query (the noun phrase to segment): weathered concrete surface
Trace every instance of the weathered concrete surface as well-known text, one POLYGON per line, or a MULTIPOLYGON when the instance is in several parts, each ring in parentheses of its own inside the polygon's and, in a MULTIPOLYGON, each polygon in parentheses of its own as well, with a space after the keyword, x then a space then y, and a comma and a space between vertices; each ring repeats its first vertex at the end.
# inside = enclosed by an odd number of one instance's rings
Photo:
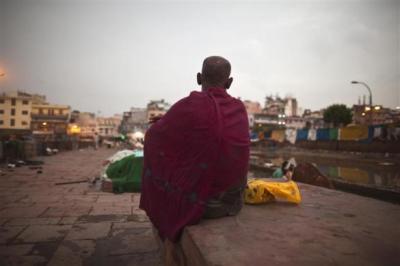
POLYGON ((143 211, 138 209, 140 194, 134 193, 126 193, 119 195, 101 192, 89 187, 87 183, 55 186, 55 183, 91 178, 99 173, 103 160, 115 152, 115 150, 99 149, 60 153, 54 156, 44 158, 43 173, 38 173, 26 166, 9 171, 3 169, 5 175, 0 176, 0 265, 122 265, 142 265, 154 266, 161 265, 158 247, 151 232, 151 225, 143 211))
POLYGON ((185 230, 182 241, 182 245, 189 265, 285 265, 400 265, 400 206, 372 199, 337 191, 305 185, 300 185, 303 201, 299 206, 282 203, 275 203, 253 206, 246 205, 238 216, 212 220, 203 220, 200 224, 189 227, 185 230))

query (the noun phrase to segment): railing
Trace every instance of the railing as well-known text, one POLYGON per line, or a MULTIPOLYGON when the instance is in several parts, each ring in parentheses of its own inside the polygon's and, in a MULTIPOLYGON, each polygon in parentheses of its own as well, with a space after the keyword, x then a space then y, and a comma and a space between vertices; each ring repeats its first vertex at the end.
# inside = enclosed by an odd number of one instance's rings
POLYGON ((33 121, 38 120, 49 121, 53 120, 60 121, 64 120, 64 121, 68 120, 69 116, 67 115, 53 115, 35 114, 31 114, 31 117, 33 121))

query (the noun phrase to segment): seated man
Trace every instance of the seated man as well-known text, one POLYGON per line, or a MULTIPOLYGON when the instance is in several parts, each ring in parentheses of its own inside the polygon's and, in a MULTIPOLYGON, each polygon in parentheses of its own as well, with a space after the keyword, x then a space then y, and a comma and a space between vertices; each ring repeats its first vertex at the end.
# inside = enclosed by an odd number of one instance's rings
POLYGON ((276 169, 273 173, 272 178, 281 178, 281 179, 289 181, 292 180, 293 172, 296 166, 296 162, 294 158, 292 158, 288 161, 285 161, 283 162, 281 167, 276 169))
POLYGON ((205 59, 203 64, 202 73, 198 73, 197 78, 198 84, 202 86, 201 92, 195 91, 191 92, 189 96, 175 103, 167 113, 150 127, 146 134, 144 148, 144 164, 142 180, 142 190, 140 206, 146 212, 162 239, 167 239, 173 242, 178 241, 184 227, 198 222, 204 215, 211 218, 237 214, 242 205, 242 196, 247 174, 249 157, 249 135, 247 115, 244 105, 241 101, 230 96, 227 92, 233 80, 230 76, 231 67, 229 62, 221 57, 213 56, 205 59))

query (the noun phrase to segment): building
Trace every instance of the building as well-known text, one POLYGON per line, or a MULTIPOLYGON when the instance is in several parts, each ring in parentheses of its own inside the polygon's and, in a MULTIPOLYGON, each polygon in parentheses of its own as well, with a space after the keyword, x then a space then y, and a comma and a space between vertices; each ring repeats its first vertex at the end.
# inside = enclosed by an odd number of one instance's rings
POLYGON ((291 97, 287 96, 289 97, 282 98, 278 96, 275 97, 271 96, 267 96, 265 101, 265 105, 263 111, 263 113, 270 115, 280 115, 284 114, 286 117, 297 116, 298 105, 297 100, 298 99, 291 97))
POLYGON ((312 111, 309 109, 305 109, 302 117, 304 121, 306 129, 307 128, 315 128, 313 129, 323 128, 325 127, 325 123, 323 117, 324 109, 316 111, 312 111))
POLYGON ((289 97, 285 97, 287 98, 284 98, 285 105, 284 106, 284 114, 288 117, 296 116, 298 115, 297 110, 298 110, 298 106, 297 99, 295 98, 289 97))
POLYGON ((265 114, 273 116, 277 116, 279 114, 284 114, 285 108, 284 102, 283 99, 277 96, 275 97, 271 96, 267 96, 266 98, 264 107, 263 112, 265 114))
POLYGON ((377 125, 388 124, 396 122, 396 111, 389 108, 384 108, 383 106, 377 105, 372 107, 368 105, 362 104, 356 104, 358 105, 353 105, 352 109, 353 117, 353 123, 356 124, 373 125, 377 125))
POLYGON ((263 113, 259 113, 261 114, 254 114, 254 123, 253 127, 256 128, 261 128, 265 130, 268 129, 280 128, 285 127, 285 117, 282 115, 271 115, 263 113))
POLYGON ((119 116, 115 116, 111 117, 98 117, 96 118, 97 124, 97 131, 101 137, 106 138, 108 138, 118 136, 119 132, 119 128, 121 123, 122 118, 119 116))
POLYGON ((394 123, 400 123, 400 107, 395 108, 397 109, 392 109, 390 113, 394 123))
POLYGON ((248 114, 253 114, 262 113, 262 108, 259 102, 247 100, 246 99, 243 103, 245 107, 248 114))
POLYGON ((150 101, 147 105, 147 120, 151 120, 149 119, 151 118, 164 115, 169 109, 170 108, 170 104, 164 101, 164 99, 160 99, 162 100, 154 100, 150 101))
POLYGON ((139 132, 145 133, 147 129, 148 125, 147 113, 147 109, 145 108, 137 108, 133 107, 128 111, 123 113, 122 120, 120 126, 120 132, 124 134, 139 132))
POLYGON ((247 114, 248 116, 249 126, 251 129, 254 125, 255 114, 259 114, 262 113, 262 108, 259 102, 249 101, 251 100, 244 100, 243 103, 246 109, 247 114))
POLYGON ((68 125, 70 117, 71 108, 67 105, 52 104, 47 102, 45 96, 32 96, 31 117, 31 129, 33 134, 42 135, 62 135, 67 134, 68 125))
POLYGON ((30 129, 31 118, 32 96, 27 93, 19 91, 11 91, 0 94, 0 129, 8 129, 8 132, 15 130, 24 130, 29 131, 30 129))
POLYGON ((59 105, 47 103, 45 95, 31 94, 19 91, 13 91, 15 92, 4 93, 0 95, 0 129, 9 129, 28 130, 33 132, 33 134, 66 134, 70 111, 70 107, 66 105, 59 105))
POLYGON ((302 129, 306 127, 306 119, 302 117, 296 116, 292 116, 290 117, 286 117, 285 121, 286 125, 287 128, 302 129))
POLYGON ((96 117, 94 113, 87 112, 83 112, 75 111, 73 117, 74 118, 70 121, 74 123, 80 128, 80 137, 83 138, 87 138, 91 139, 94 138, 95 134, 98 130, 96 117))

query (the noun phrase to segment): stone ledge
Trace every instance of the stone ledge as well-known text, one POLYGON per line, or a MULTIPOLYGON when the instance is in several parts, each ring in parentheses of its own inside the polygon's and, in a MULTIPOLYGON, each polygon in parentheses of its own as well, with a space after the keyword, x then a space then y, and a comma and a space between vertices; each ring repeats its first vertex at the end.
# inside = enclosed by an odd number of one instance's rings
POLYGON ((202 220, 198 225, 187 227, 184 231, 181 244, 187 261, 187 265, 227 265, 231 266, 236 265, 400 265, 400 246, 398 242, 400 238, 400 206, 393 204, 338 191, 300 184, 303 200, 299 206, 280 202, 254 206, 246 205, 238 216, 212 220, 202 220))

